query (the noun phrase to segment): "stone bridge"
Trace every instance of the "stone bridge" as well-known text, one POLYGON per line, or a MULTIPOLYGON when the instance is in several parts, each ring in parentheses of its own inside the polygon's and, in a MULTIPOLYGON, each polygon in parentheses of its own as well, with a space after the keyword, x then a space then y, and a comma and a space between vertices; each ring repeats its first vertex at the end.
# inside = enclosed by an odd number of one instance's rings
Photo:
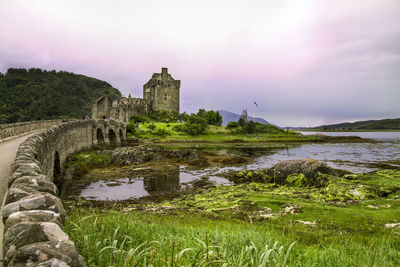
POLYGON ((59 187, 62 183, 63 166, 68 156, 79 151, 102 145, 120 146, 126 135, 125 125, 115 121, 93 120, 77 120, 64 122, 60 121, 34 122, 0 125, 0 137, 9 139, 13 136, 19 136, 34 131, 38 132, 28 137, 22 137, 0 143, 0 153, 8 154, 14 158, 11 165, 7 163, 0 164, 0 168, 6 169, 10 174, 0 178, 2 182, 7 184, 6 192, 2 191, 2 213, 4 225, 3 244, 2 248, 4 261, 4 266, 25 266, 29 263, 33 266, 80 266, 86 266, 85 262, 79 253, 74 244, 62 230, 66 214, 62 204, 58 197, 59 187), (6 144, 15 141, 22 142, 16 152, 6 144), (2 147, 8 147, 6 151, 2 151, 2 147))

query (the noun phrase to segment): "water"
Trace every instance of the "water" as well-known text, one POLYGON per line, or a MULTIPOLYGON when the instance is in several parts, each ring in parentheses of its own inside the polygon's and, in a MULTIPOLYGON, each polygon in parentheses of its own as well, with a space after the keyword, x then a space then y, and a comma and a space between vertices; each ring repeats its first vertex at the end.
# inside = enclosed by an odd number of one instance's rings
POLYGON ((400 142, 400 131, 396 131, 390 132, 391 131, 381 132, 331 132, 327 132, 307 131, 298 131, 304 135, 308 135, 321 134, 329 136, 358 136, 362 138, 373 139, 383 141, 391 141, 400 142))
MULTIPOLYGON (((164 164, 156 168, 124 168, 126 172, 119 171, 112 179, 103 179, 93 182, 86 186, 80 191, 79 195, 87 199, 96 200, 106 200, 110 201, 125 200, 167 193, 181 188, 187 186, 187 184, 206 175, 206 170, 191 170, 183 166, 171 164, 164 164), (118 178, 118 176, 126 176, 123 178, 118 178)), ((216 177, 209 177, 209 181, 213 181, 219 184, 232 184, 224 178, 215 176, 216 177)))
MULTIPOLYGON (((101 173, 92 173, 96 180, 76 190, 72 195, 79 195, 88 199, 101 200, 126 200, 146 196, 150 196, 164 193, 184 187, 188 183, 206 177, 218 184, 231 184, 221 175, 225 172, 233 170, 252 170, 268 168, 283 160, 311 158, 324 162, 334 168, 344 169, 356 173, 367 172, 377 170, 383 167, 400 166, 400 132, 323 132, 323 134, 340 136, 355 135, 365 138, 372 138, 381 141, 374 143, 340 143, 336 144, 324 143, 296 144, 263 144, 251 145, 247 144, 237 145, 178 145, 173 148, 196 148, 202 150, 217 152, 221 156, 228 154, 249 157, 253 159, 249 164, 231 167, 212 167, 200 169, 195 169, 176 164, 147 163, 147 168, 132 166, 112 170, 107 172, 103 171, 104 178, 101 173)), ((304 134, 314 134, 318 132, 304 132, 304 134)))

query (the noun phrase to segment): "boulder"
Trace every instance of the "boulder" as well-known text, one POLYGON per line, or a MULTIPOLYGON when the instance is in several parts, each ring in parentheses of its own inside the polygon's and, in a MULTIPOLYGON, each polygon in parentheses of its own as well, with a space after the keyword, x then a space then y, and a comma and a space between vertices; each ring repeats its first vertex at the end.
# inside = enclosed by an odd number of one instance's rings
POLYGON ((278 163, 267 171, 269 175, 275 179, 277 183, 284 183, 286 179, 289 175, 297 173, 301 173, 305 175, 308 179, 311 184, 313 183, 313 179, 317 177, 319 173, 324 174, 336 174, 335 170, 331 168, 324 163, 319 162, 313 159, 301 159, 297 160, 289 160, 278 163))
POLYGON ((69 240, 64 240, 62 241, 51 241, 36 243, 24 246, 17 249, 11 249, 7 252, 6 259, 7 266, 19 267, 26 266, 56 266, 85 267, 87 266, 83 258, 79 253, 76 248, 73 242, 69 240), (52 263, 57 265, 51 265, 52 263))

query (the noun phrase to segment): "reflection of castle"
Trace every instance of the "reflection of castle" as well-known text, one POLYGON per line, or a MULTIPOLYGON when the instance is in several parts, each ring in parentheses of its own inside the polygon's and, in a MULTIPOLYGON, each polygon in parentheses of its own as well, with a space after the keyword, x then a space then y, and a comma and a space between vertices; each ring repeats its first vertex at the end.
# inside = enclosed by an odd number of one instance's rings
POLYGON ((180 171, 179 166, 172 165, 174 166, 169 166, 163 171, 157 171, 149 175, 144 176, 144 189, 150 194, 156 194, 162 192, 170 191, 179 188, 179 175, 180 171))
POLYGON ((103 118, 104 116, 109 117, 122 122, 127 122, 132 115, 147 115, 153 112, 162 110, 179 112, 179 102, 180 80, 176 80, 169 74, 167 68, 162 68, 162 72, 153 74, 151 79, 143 86, 143 98, 133 98, 129 96, 128 98, 123 97, 117 100, 112 101, 107 94, 97 99, 92 105, 92 118, 95 119, 103 118))

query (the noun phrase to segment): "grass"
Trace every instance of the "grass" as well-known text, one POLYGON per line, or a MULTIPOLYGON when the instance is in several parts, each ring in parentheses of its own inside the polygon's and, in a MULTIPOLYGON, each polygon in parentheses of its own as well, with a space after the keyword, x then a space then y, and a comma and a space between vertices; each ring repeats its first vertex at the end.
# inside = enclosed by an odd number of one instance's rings
POLYGON ((65 227, 66 231, 77 244, 90 266, 400 266, 400 230, 395 228, 386 228, 385 224, 399 222, 400 214, 399 188, 400 184, 400 171, 385 170, 374 173, 351 175, 346 178, 332 177, 332 182, 321 188, 298 185, 293 186, 258 183, 247 183, 230 186, 221 186, 159 203, 133 204, 128 206, 116 205, 110 209, 105 209, 78 202, 67 202, 69 216, 65 227), (355 194, 353 189, 363 187, 370 188, 364 191, 355 194))
MULTIPOLYGON (((166 131, 168 135, 161 136, 157 135, 155 130, 151 130, 149 127, 153 122, 148 124, 139 124, 140 131, 137 131, 136 135, 141 138, 154 140, 155 139, 160 142, 197 142, 212 143, 235 142, 316 142, 333 140, 331 141, 339 141, 341 140, 330 137, 312 136, 303 136, 298 133, 292 131, 279 133, 253 134, 234 134, 229 130, 222 126, 214 126, 210 125, 205 134, 196 136, 191 136, 174 130, 173 127, 180 123, 174 123, 154 122, 156 129, 161 129, 166 131)), ((345 141, 352 141, 348 139, 345 141)))
POLYGON ((73 165, 80 165, 85 164, 89 166, 106 166, 109 162, 110 158, 110 154, 98 153, 97 151, 93 150, 91 151, 87 151, 79 153, 73 154, 68 160, 65 166, 69 167, 73 165))

